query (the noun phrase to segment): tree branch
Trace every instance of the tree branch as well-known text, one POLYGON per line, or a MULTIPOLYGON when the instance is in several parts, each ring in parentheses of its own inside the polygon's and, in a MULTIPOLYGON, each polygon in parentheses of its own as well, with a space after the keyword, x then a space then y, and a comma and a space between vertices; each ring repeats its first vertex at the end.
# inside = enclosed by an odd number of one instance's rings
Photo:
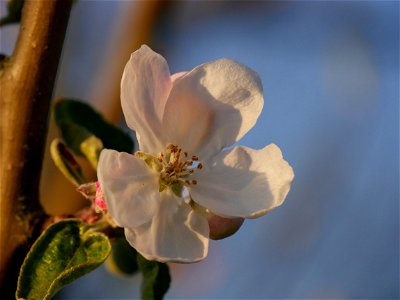
POLYGON ((19 266, 10 264, 17 250, 29 237, 36 234, 31 230, 41 225, 36 222, 44 214, 39 203, 39 182, 44 150, 44 144, 47 133, 49 109, 55 79, 72 3, 71 0, 27 0, 24 6, 21 23, 20 31, 14 53, 0 71, 0 183, 0 286, 2 290, 9 289, 5 282, 19 266))

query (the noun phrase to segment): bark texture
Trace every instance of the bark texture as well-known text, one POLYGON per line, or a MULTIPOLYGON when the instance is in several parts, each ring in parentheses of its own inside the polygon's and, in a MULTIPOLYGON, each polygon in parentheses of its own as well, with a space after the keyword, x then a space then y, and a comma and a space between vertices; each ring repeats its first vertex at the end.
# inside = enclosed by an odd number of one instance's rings
POLYGON ((47 132, 50 102, 72 3, 70 0, 27 0, 24 5, 20 30, 14 53, 4 64, 0 72, 0 224, 0 287, 3 295, 13 289, 10 284, 15 285, 19 267, 26 250, 23 246, 31 238, 35 238, 43 216, 43 212, 39 203, 39 182, 47 132))

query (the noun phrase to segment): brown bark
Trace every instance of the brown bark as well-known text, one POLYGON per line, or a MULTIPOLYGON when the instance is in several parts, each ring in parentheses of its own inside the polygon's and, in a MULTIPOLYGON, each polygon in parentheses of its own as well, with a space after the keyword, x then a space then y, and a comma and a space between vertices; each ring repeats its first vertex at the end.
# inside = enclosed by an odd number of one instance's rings
POLYGON ((27 0, 24 6, 19 34, 14 53, 0 71, 0 211, 0 285, 2 292, 10 290, 9 281, 17 278, 10 278, 19 268, 18 259, 10 263, 20 247, 27 240, 36 234, 31 230, 38 227, 38 222, 43 214, 39 202, 39 182, 48 124, 49 107, 53 88, 72 3, 71 0, 27 0))

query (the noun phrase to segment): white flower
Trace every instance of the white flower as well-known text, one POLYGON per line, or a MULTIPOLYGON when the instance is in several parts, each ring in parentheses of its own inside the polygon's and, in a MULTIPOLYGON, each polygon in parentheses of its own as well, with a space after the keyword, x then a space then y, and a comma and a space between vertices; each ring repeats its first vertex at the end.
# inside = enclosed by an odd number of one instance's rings
POLYGON ((121 85, 122 107, 128 126, 136 132, 141 151, 134 155, 108 150, 101 151, 98 168, 98 177, 105 195, 108 211, 118 225, 125 228, 125 234, 129 243, 146 258, 161 261, 192 262, 206 258, 208 250, 209 230, 207 219, 208 212, 225 217, 257 217, 282 204, 290 188, 294 175, 292 169, 283 158, 279 148, 272 144, 260 150, 256 150, 240 146, 225 150, 237 141, 253 127, 263 107, 262 84, 257 74, 245 66, 228 59, 221 59, 198 66, 189 72, 170 75, 167 63, 164 58, 145 45, 133 53, 124 70, 121 85))

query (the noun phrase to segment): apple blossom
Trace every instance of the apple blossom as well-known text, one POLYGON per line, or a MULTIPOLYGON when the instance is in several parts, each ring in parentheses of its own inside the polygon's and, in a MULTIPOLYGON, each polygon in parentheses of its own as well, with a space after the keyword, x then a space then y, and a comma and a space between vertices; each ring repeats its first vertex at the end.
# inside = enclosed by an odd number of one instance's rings
MULTIPOLYGON (((294 175, 291 167, 283 158, 279 148, 274 143, 260 150, 239 146, 226 149, 237 141, 254 126, 263 106, 262 84, 257 74, 249 68, 229 59, 221 59, 200 65, 189 72, 179 73, 171 76, 165 59, 145 45, 132 54, 124 70, 121 85, 121 102, 127 125, 136 132, 140 150, 133 155, 106 149, 101 152, 98 168, 98 177, 106 200, 108 212, 118 226, 124 227, 127 240, 144 257, 161 261, 194 262, 207 257, 210 230, 208 219, 214 215, 225 218, 255 218, 282 204, 290 188, 294 175)), ((239 219, 235 226, 240 227, 241 223, 239 219)))

